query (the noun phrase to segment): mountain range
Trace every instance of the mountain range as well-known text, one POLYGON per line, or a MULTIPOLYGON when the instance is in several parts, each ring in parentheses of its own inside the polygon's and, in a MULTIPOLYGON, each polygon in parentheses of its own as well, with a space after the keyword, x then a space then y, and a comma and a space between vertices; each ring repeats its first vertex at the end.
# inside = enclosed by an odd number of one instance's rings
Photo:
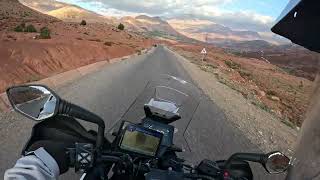
POLYGON ((129 31, 138 32, 142 33, 148 36, 164 39, 177 40, 187 42, 200 42, 193 38, 185 35, 179 32, 168 23, 167 21, 163 20, 159 17, 152 17, 144 15, 138 15, 140 16, 132 17, 128 16, 120 18, 118 21, 119 23, 123 23, 125 26, 129 31))
POLYGON ((195 39, 196 39, 210 43, 219 41, 224 40, 243 41, 244 40, 254 40, 261 39, 261 37, 257 32, 251 31, 237 31, 231 29, 231 28, 212 22, 213 21, 194 19, 170 19, 168 21, 171 26, 183 34, 184 34, 195 39))
POLYGON ((21 3, 36 10, 65 21, 75 22, 79 22, 84 19, 88 22, 102 22, 116 25, 120 23, 124 24, 128 30, 147 34, 153 36, 164 38, 183 40, 189 40, 193 39, 199 41, 220 45, 226 43, 243 41, 262 40, 272 43, 283 43, 283 40, 275 37, 266 37, 254 31, 242 30, 235 30, 208 20, 194 19, 190 18, 182 19, 168 19, 167 21, 158 17, 152 17, 145 15, 140 15, 135 17, 127 16, 119 18, 101 15, 91 11, 82 8, 78 6, 60 2, 53 0, 20 0, 21 3))
POLYGON ((80 22, 81 20, 85 20, 88 22, 101 22, 111 24, 115 23, 116 18, 104 16, 80 7, 75 5, 60 2, 53 0, 19 0, 21 3, 31 8, 40 12, 57 18, 64 21, 71 22, 80 22))

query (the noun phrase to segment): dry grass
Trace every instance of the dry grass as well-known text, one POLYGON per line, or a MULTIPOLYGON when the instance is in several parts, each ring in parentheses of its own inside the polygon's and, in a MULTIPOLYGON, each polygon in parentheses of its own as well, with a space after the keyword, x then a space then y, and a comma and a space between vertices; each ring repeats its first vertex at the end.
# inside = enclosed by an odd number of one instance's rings
POLYGON ((278 67, 274 65, 266 63, 257 59, 250 59, 228 54, 218 49, 213 48, 209 51, 206 62, 200 62, 201 57, 198 52, 201 47, 193 46, 175 46, 174 49, 180 54, 191 61, 193 63, 198 65, 202 70, 216 74, 216 76, 220 82, 239 92, 253 104, 266 111, 274 114, 282 120, 282 122, 291 127, 296 126, 301 126, 309 101, 309 97, 312 87, 312 82, 306 79, 294 76, 282 70, 278 67), (270 98, 274 95, 274 99, 270 98))

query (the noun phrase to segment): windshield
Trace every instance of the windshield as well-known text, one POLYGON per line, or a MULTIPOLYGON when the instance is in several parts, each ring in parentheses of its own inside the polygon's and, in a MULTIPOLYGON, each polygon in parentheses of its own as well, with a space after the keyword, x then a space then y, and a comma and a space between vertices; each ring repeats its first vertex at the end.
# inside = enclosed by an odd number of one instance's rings
POLYGON ((162 75, 158 78, 154 79, 147 83, 147 84, 143 91, 138 96, 127 110, 120 119, 113 124, 109 130, 109 136, 114 132, 118 131, 121 125, 122 121, 128 121, 136 124, 141 123, 146 116, 145 110, 149 109, 151 113, 166 119, 172 119, 176 117, 180 117, 181 118, 170 124, 174 126, 174 135, 173 144, 177 145, 185 151, 190 151, 190 148, 185 139, 184 135, 189 124, 193 119, 193 115, 198 107, 201 95, 200 90, 192 84, 186 81, 173 76, 167 75, 162 75))

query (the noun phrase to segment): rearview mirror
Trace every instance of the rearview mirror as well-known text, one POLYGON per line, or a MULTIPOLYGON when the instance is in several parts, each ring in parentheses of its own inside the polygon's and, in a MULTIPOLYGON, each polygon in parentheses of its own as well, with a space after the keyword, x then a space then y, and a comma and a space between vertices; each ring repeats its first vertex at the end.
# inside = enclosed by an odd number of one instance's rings
POLYGON ((13 108, 18 112, 33 120, 40 121, 51 117, 55 115, 57 111, 58 104, 59 98, 53 91, 46 87, 41 85, 28 85, 24 86, 16 86, 12 87, 7 90, 7 95, 10 102, 13 108))
POLYGON ((280 152, 274 152, 267 154, 267 158, 265 162, 264 166, 268 173, 273 174, 281 173, 286 171, 288 168, 290 164, 290 159, 282 153, 280 152))

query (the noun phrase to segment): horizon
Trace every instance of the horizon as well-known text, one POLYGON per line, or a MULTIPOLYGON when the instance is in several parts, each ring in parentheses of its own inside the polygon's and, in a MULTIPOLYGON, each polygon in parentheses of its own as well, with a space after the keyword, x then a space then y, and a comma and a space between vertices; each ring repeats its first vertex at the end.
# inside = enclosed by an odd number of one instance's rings
POLYGON ((133 2, 130 0, 119 0, 115 2, 102 0, 55 0, 57 1, 75 5, 102 15, 107 16, 119 17, 130 16, 145 15, 153 17, 159 17, 166 20, 171 19, 191 19, 208 20, 213 22, 230 28, 234 30, 242 30, 255 31, 264 34, 271 33, 270 29, 275 22, 277 18, 290 0, 269 0, 266 2, 251 0, 202 0, 195 2, 175 0, 165 0, 164 2, 159 0, 153 1, 145 0, 137 2, 133 2))
MULTIPOLYGON (((130 167, 116 166, 112 171, 125 173, 113 173, 112 179, 143 179, 146 173, 153 174, 138 167, 149 166, 148 162, 159 156, 177 161, 170 172, 182 177, 181 168, 173 168, 186 166, 192 177, 196 178, 205 176, 209 179, 219 177, 227 170, 230 178, 267 180, 273 178, 268 172, 279 172, 273 179, 284 179, 287 173, 278 174, 286 169, 283 159, 289 162, 285 155, 314 164, 314 157, 307 158, 293 154, 314 153, 314 136, 320 129, 320 125, 313 131, 307 128, 319 118, 310 119, 315 111, 309 106, 320 100, 313 96, 315 84, 320 86, 319 71, 319 50, 317 41, 318 23, 317 19, 320 15, 316 3, 309 1, 293 0, 287 5, 286 1, 268 0, 263 1, 251 0, 168 0, 117 0, 0 0, 0 66, 0 130, 2 149, 0 153, 0 170, 5 177, 22 176, 14 172, 18 164, 28 157, 20 159, 21 151, 27 150, 25 143, 32 146, 28 140, 34 138, 34 129, 49 128, 52 121, 56 132, 69 131, 63 134, 51 132, 47 135, 56 142, 72 146, 73 140, 69 138, 70 132, 79 132, 71 135, 82 135, 83 143, 91 143, 103 153, 96 153, 90 167, 82 169, 87 172, 100 167, 107 168, 109 164, 104 157, 98 155, 112 151, 121 160, 124 155, 131 158, 130 167), (170 123, 170 129, 178 132, 167 138, 168 146, 175 145, 177 152, 171 152, 166 156, 166 149, 159 150, 165 154, 157 154, 153 157, 143 158, 135 152, 121 151, 117 148, 109 148, 108 144, 122 138, 121 127, 118 136, 110 139, 108 133, 118 124, 124 124, 127 120, 142 127, 146 117, 151 121, 165 124, 158 130, 163 132, 166 123, 181 118, 177 123, 170 123), (257 152, 261 151, 259 156, 270 157, 271 166, 276 167, 280 164, 283 169, 256 168, 247 163, 237 167, 215 168, 209 173, 198 171, 206 160, 212 160, 209 164, 220 164, 240 153, 250 153, 258 159, 257 152), (153 106, 159 112, 170 110, 174 106, 178 107, 169 116, 154 117, 145 109, 145 104, 153 106), (98 134, 97 140, 103 139, 106 145, 99 147, 92 138, 85 138, 86 134, 98 134), (50 96, 43 97, 47 93, 33 90, 38 84, 52 92, 50 96), (28 117, 46 125, 42 126, 28 121, 28 117), (84 114, 88 118, 79 119, 81 107, 84 114), (83 121, 99 122, 99 127, 91 124, 83 121), (280 161, 274 161, 273 155, 279 155, 280 161), (73 114, 72 105, 79 111, 73 114), (55 125, 60 122, 62 130, 55 125), (298 142, 305 137, 306 142, 298 142), (53 104, 59 110, 53 110, 53 104), (53 134, 59 135, 56 140, 53 134), (155 99, 159 103, 151 103, 155 99), (67 117, 65 125, 63 117, 67 117), (41 116, 45 113, 51 116, 41 116)), ((85 174, 75 174, 74 168, 64 168, 65 175, 58 177, 59 172, 50 177, 65 180, 77 179, 81 176, 85 178, 85 174)), ((151 167, 158 171, 169 169, 170 164, 155 160, 151 167)), ((32 168, 32 172, 23 174, 27 178, 33 175, 42 176, 44 171, 37 173, 32 168)), ((316 173, 317 169, 296 167, 306 176, 305 168, 316 173)), ((30 169, 27 163, 21 170, 26 172, 30 169)), ((308 173, 308 179, 315 177, 314 173, 308 173)), ((67 149, 59 146, 62 155, 67 149)), ((150 132, 158 129, 151 128, 150 132)))

